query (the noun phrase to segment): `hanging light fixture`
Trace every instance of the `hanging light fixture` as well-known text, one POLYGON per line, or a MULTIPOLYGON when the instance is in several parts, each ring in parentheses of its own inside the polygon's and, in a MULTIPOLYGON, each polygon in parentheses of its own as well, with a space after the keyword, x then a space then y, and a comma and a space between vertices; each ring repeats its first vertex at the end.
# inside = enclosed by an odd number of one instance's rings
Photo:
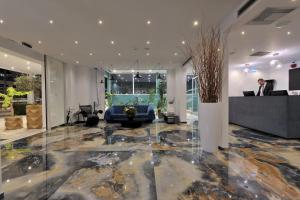
POLYGON ((134 77, 135 78, 139 79, 142 78, 142 77, 138 71, 134 77))

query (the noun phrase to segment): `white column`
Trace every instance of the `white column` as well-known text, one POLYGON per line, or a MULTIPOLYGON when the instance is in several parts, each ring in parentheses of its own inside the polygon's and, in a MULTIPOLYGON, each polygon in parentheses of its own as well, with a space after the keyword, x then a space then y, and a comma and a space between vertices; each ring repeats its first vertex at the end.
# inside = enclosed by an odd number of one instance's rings
POLYGON ((99 71, 98 86, 99 86, 98 90, 98 94, 97 94, 99 97, 99 110, 102 110, 103 112, 103 114, 99 115, 100 119, 104 119, 105 105, 105 77, 104 79, 105 70, 102 68, 100 68, 99 71))
POLYGON ((173 105, 171 105, 167 104, 167 111, 170 112, 174 112, 175 110, 176 99, 175 94, 175 89, 176 85, 175 82, 175 78, 176 72, 175 74, 175 69, 171 69, 167 71, 167 103, 172 100, 175 99, 175 101, 173 105))
MULTIPOLYGON (((219 146, 223 148, 228 148, 229 146, 229 138, 228 140, 229 132, 229 98, 228 94, 229 78, 228 80, 229 74, 229 57, 228 46, 225 47, 224 64, 223 76, 222 85, 222 100, 221 104, 222 108, 222 128, 221 135, 219 143, 219 146)), ((224 40, 227 41, 228 35, 230 31, 229 29, 228 31, 224 32, 223 35, 224 40)))

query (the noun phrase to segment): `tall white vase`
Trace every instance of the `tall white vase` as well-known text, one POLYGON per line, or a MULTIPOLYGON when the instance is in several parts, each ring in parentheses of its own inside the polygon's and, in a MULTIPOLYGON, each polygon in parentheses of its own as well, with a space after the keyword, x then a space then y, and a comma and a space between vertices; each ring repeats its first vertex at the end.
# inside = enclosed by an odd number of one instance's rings
POLYGON ((200 135, 201 145, 204 151, 213 153, 217 151, 219 145, 219 141, 221 136, 222 127, 221 118, 221 103, 199 103, 198 118, 198 126, 200 135))

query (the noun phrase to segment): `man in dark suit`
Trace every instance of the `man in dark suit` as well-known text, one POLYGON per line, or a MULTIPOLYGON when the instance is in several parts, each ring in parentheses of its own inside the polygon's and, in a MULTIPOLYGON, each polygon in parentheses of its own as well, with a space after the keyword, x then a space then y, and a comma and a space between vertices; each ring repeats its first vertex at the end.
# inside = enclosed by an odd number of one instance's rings
POLYGON ((272 84, 265 81, 265 80, 261 78, 259 79, 258 80, 259 88, 258 92, 256 96, 270 96, 271 91, 273 91, 273 86, 272 84))

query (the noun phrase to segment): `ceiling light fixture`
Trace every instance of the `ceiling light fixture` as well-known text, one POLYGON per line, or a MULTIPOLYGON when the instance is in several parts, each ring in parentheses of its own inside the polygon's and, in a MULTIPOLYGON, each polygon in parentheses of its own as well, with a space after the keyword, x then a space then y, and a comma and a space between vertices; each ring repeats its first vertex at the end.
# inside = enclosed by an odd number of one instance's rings
POLYGON ((149 20, 147 20, 147 25, 150 25, 151 23, 151 21, 149 20))
POLYGON ((113 45, 116 43, 112 40, 110 43, 113 45))
POLYGON ((177 56, 179 54, 176 52, 175 51, 174 56, 177 56))
POLYGON ((99 19, 98 24, 102 25, 104 23, 102 22, 104 21, 100 20, 99 19))
POLYGON ((49 23, 52 24, 55 22, 53 20, 49 20, 49 23))
POLYGON ((79 64, 79 61, 76 61, 76 64, 79 64))
POLYGON ((253 52, 256 50, 253 48, 250 50, 253 52))
POLYGON ((25 63, 28 65, 31 63, 28 61, 25 63))
POLYGON ((149 51, 148 53, 146 53, 147 56, 151 56, 150 55, 149 51))
POLYGON ((79 43, 78 41, 74 41, 74 42, 77 46, 79 43))
POLYGON ((149 45, 150 43, 150 41, 147 41, 146 44, 149 45))
POLYGON ((114 73, 116 73, 118 71, 114 69, 113 72, 114 73))
POLYGON ((287 35, 291 35, 291 32, 289 31, 288 30, 287 35))
POLYGON ((118 56, 121 56, 121 53, 118 53, 118 56))
POLYGON ((196 19, 193 23, 193 26, 198 26, 199 24, 199 23, 196 19))
POLYGON ((242 30, 241 35, 245 35, 246 33, 247 32, 243 31, 242 30))
POLYGON ((38 44, 42 44, 42 40, 41 42, 39 39, 38 44))
POLYGON ((2 19, 0 19, 0 24, 3 24, 4 22, 4 20, 2 19))
POLYGON ((6 54, 4 54, 4 57, 7 58, 9 56, 6 54))
POLYGON ((92 56, 93 56, 93 53, 90 52, 89 55, 92 56))
POLYGON ((11 69, 14 70, 15 69, 12 65, 11 69))
POLYGON ((30 66, 27 66, 27 70, 30 70, 31 69, 30 66))
POLYGON ((150 74, 152 71, 153 70, 149 70, 150 74))
POLYGON ((136 72, 134 71, 136 70, 131 70, 132 73, 136 72))
POLYGON ((181 43, 184 45, 187 43, 183 40, 181 43))

